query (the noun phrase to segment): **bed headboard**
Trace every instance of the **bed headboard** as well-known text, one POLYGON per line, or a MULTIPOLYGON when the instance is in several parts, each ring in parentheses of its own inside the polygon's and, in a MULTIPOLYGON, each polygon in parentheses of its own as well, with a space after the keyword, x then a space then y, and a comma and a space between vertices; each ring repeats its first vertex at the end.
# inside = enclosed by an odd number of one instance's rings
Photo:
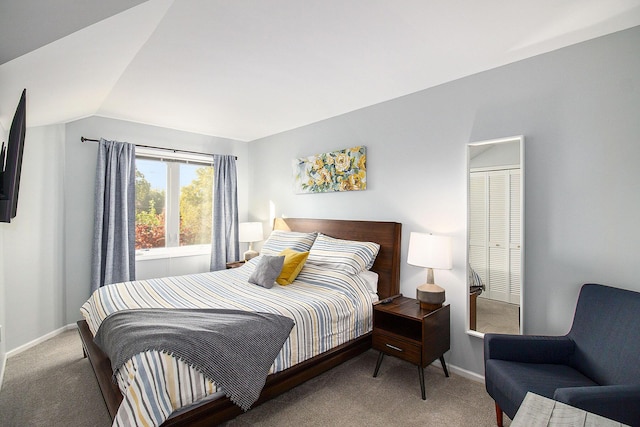
POLYGON ((274 230, 282 230, 304 232, 312 232, 316 231, 335 238, 350 240, 374 242, 380 244, 380 251, 371 270, 379 274, 378 294, 381 299, 399 294, 400 282, 400 263, 401 223, 391 222, 364 221, 294 218, 275 218, 274 223, 274 230))

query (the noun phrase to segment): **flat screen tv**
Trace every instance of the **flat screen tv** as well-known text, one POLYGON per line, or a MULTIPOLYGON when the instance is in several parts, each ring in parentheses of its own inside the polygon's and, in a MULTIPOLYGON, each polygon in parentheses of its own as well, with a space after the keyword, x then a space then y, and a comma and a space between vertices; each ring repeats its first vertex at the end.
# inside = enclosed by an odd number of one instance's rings
POLYGON ((26 90, 24 88, 10 128, 7 144, 2 143, 0 151, 0 222, 9 222, 16 216, 20 178, 23 152, 26 126, 26 90))

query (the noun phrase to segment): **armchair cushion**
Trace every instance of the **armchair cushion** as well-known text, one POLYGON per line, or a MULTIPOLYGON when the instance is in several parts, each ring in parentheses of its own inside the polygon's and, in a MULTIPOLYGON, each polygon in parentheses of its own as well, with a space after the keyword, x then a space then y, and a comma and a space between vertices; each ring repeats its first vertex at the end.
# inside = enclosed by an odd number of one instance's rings
POLYGON ((623 424, 632 425, 638 425, 640 422, 640 385, 617 385, 613 386, 580 387, 564 388, 558 388, 553 395, 554 400, 597 414, 606 418, 615 419, 623 424))
POLYGON ((485 361, 485 375, 486 389, 509 418, 513 419, 524 398, 529 391, 548 398, 553 398, 557 387, 577 387, 598 386, 594 382, 576 370, 566 365, 558 364, 549 364, 514 362, 509 361, 493 359, 485 361))

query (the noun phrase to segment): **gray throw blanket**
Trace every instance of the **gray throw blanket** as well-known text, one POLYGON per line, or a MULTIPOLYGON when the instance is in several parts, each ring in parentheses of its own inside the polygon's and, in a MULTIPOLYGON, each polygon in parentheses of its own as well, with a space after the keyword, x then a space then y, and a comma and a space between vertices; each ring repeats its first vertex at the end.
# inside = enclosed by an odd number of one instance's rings
POLYGON ((276 314, 217 309, 134 309, 115 312, 104 319, 93 340, 109 356, 114 373, 126 362, 138 353, 153 350, 167 353, 182 360, 201 372, 209 379, 217 383, 232 401, 246 411, 258 398, 266 380, 270 368, 294 325, 293 319, 276 314))

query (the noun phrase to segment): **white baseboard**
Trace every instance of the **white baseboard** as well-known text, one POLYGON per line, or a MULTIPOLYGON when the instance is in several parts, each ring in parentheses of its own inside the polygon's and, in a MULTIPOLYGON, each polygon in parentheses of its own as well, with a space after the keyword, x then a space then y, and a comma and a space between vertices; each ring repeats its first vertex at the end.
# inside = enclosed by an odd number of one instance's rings
POLYGON ((62 333, 69 330, 77 328, 76 324, 69 324, 64 326, 45 335, 27 343, 9 351, 6 354, 6 358, 9 358, 27 350, 41 343, 62 333))
POLYGON ((448 365, 449 371, 456 374, 471 380, 474 381, 479 382, 484 384, 485 380, 484 376, 471 371, 466 370, 454 365, 448 365))
POLYGON ((4 372, 5 372, 6 360, 7 357, 6 354, 2 354, 2 355, 0 358, 0 390, 1 390, 3 382, 4 372))
MULTIPOLYGON (((448 371, 476 382, 484 383, 485 380, 483 376, 474 372, 458 367, 458 366, 447 363, 448 371)), ((438 359, 430 364, 437 368, 442 369, 442 365, 438 359)))

